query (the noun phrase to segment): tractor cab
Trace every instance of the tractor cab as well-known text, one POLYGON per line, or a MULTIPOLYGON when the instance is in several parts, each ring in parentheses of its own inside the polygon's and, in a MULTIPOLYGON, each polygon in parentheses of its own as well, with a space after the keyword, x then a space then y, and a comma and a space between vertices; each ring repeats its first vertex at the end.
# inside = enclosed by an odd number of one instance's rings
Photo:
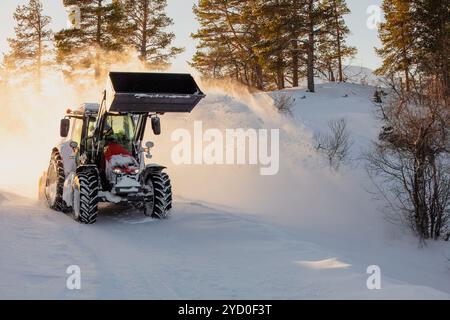
POLYGON ((135 137, 136 131, 136 126, 135 121, 133 116, 128 114, 108 114, 105 121, 105 125, 103 131, 103 144, 107 145, 113 143, 120 145, 121 147, 125 149, 131 154, 133 153, 133 142, 135 137))

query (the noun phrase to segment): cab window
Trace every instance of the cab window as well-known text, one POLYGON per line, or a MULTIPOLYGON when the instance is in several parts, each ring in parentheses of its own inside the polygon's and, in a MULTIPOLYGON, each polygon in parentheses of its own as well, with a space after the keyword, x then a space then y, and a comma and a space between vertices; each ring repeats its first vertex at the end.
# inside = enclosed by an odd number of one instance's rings
POLYGON ((90 117, 89 120, 88 124, 88 128, 87 137, 93 137, 95 132, 96 124, 96 118, 90 117))
POLYGON ((71 140, 75 142, 79 145, 81 144, 82 133, 83 125, 83 120, 78 119, 74 119, 72 126, 72 131, 71 140))

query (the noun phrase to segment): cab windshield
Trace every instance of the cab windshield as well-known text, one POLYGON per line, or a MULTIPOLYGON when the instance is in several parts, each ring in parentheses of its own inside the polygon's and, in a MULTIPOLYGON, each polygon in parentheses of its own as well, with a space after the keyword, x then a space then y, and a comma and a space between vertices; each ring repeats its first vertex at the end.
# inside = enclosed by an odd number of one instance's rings
POLYGON ((109 131, 105 135, 105 139, 107 143, 110 142, 118 143, 119 144, 126 149, 132 154, 132 142, 135 135, 135 124, 131 115, 111 115, 111 114, 107 116, 105 124, 105 131, 109 131))

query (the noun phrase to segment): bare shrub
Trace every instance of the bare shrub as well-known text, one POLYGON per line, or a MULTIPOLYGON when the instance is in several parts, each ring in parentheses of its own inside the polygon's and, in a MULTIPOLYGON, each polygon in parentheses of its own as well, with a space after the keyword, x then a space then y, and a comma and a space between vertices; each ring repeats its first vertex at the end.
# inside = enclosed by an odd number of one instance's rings
POLYGON ((367 169, 378 190, 388 204, 389 213, 400 221, 408 223, 413 230, 423 239, 449 239, 450 233, 450 111, 448 98, 445 94, 441 85, 435 81, 423 84, 416 84, 410 92, 397 91, 382 111, 383 115, 383 129, 372 151, 367 155, 368 165, 367 169))
POLYGON ((274 105, 278 112, 291 116, 293 115, 293 107, 295 102, 295 98, 288 94, 280 93, 278 94, 277 94, 273 97, 274 101, 274 105))
POLYGON ((338 170, 342 164, 349 160, 349 156, 350 150, 352 143, 350 139, 350 135, 347 129, 347 124, 346 119, 342 118, 340 119, 330 120, 328 124, 329 130, 327 134, 316 133, 314 137, 316 144, 316 149, 326 156, 327 159, 331 168, 338 170))

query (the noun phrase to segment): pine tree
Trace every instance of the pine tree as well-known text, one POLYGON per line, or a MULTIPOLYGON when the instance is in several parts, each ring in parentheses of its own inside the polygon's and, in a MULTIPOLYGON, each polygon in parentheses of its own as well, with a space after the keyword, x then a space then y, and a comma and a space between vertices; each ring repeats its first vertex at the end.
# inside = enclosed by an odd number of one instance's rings
POLYGON ((308 7, 308 0, 273 0, 263 2, 260 18, 261 22, 259 23, 262 27, 262 45, 265 49, 264 64, 264 69, 274 74, 274 78, 278 89, 285 88, 285 82, 291 83, 293 87, 298 87, 300 75, 304 76, 300 69, 300 64, 304 65, 307 61, 308 43, 307 39, 309 28, 308 22, 309 17, 307 9, 308 7))
POLYGON ((350 32, 344 20, 343 16, 350 13, 350 11, 347 6, 345 0, 332 0, 333 15, 335 23, 334 28, 336 33, 331 35, 335 36, 336 42, 336 47, 338 63, 339 83, 344 81, 342 60, 345 57, 353 55, 356 53, 356 48, 346 46, 345 38, 350 32))
POLYGON ((385 22, 381 23, 379 30, 379 36, 383 46, 375 50, 383 59, 383 63, 381 67, 375 71, 380 75, 392 75, 401 72, 404 76, 404 80, 406 91, 410 91, 410 74, 414 60, 414 27, 415 25, 411 9, 411 0, 384 0, 382 6, 385 16, 385 22))
POLYGON ((238 55, 241 48, 234 45, 230 28, 237 17, 230 13, 224 13, 227 8, 233 7, 236 3, 226 6, 217 0, 200 0, 196 6, 195 4, 193 10, 200 24, 200 28, 196 33, 192 34, 192 38, 200 40, 197 46, 197 51, 192 60, 192 65, 200 71, 204 76, 216 78, 227 77, 235 77, 239 82, 241 75, 240 64, 238 60, 238 55))
POLYGON ((448 35, 450 31, 450 5, 448 1, 438 0, 384 0, 383 5, 386 22, 381 24, 379 32, 383 46, 376 51, 383 59, 383 66, 377 70, 378 74, 395 76, 399 73, 403 74, 406 91, 410 92, 411 82, 417 82, 418 78, 432 78, 440 82, 446 92, 450 96, 450 75, 449 71, 450 61, 450 41, 448 35))
POLYGON ((443 85, 447 95, 450 96, 450 2, 442 0, 411 0, 412 14, 412 19, 414 23, 414 54, 416 58, 417 70, 429 76, 435 76, 443 85))
POLYGON ((255 45, 255 51, 263 65, 265 74, 271 74, 278 90, 285 88, 285 81, 287 62, 286 60, 287 50, 290 45, 290 35, 288 31, 288 21, 285 17, 289 13, 291 4, 289 0, 273 0, 266 1, 259 6, 256 14, 261 30, 261 42, 255 45))
POLYGON ((94 69, 96 79, 100 77, 102 70, 102 66, 108 63, 103 57, 104 53, 113 52, 120 52, 123 48, 130 30, 128 25, 125 22, 124 10, 120 1, 106 0, 63 0, 65 6, 72 5, 78 5, 81 13, 80 29, 66 29, 62 30, 55 35, 55 39, 57 51, 57 61, 63 65, 67 76, 70 75, 78 69, 94 69))
POLYGON ((307 21, 307 12, 306 10, 307 0, 291 0, 290 10, 286 17, 291 43, 290 44, 290 68, 292 76, 292 87, 299 87, 300 69, 300 61, 306 61, 305 57, 307 52, 305 37, 307 33, 307 24, 304 22, 307 21))
POLYGON ((315 28, 317 24, 317 11, 315 7, 316 0, 308 0, 307 7, 307 20, 308 30, 307 35, 308 33, 307 48, 307 86, 309 92, 315 92, 314 74, 315 68, 315 43, 316 45, 315 38, 315 28))
POLYGON ((260 20, 257 15, 261 6, 262 0, 200 0, 198 4, 194 6, 194 11, 200 24, 200 29, 191 36, 199 41, 196 53, 193 58, 192 65, 201 71, 206 76, 231 77, 248 85, 260 89, 264 89, 264 76, 262 63, 257 46, 262 41, 260 20))
POLYGON ((272 83, 275 81, 267 79, 265 67, 267 67, 267 57, 263 56, 259 50, 258 46, 263 40, 264 25, 263 21, 264 17, 261 8, 265 0, 248 0, 246 1, 242 1, 236 6, 236 11, 232 13, 236 16, 235 25, 231 24, 231 29, 236 46, 237 45, 241 48, 240 56, 244 59, 245 63, 244 71, 248 74, 250 74, 250 85, 260 90, 265 90, 267 83, 272 83))
POLYGON ((11 50, 4 58, 5 63, 8 69, 25 74, 33 73, 36 76, 38 89, 39 89, 42 76, 42 69, 49 64, 49 58, 50 50, 49 43, 52 39, 53 34, 50 28, 51 18, 43 14, 43 6, 40 0, 31 0, 25 5, 21 5, 17 6, 14 16, 15 24, 15 38, 7 39, 11 50))
POLYGON ((132 36, 127 38, 127 41, 138 50, 141 59, 151 64, 164 66, 168 64, 170 59, 181 53, 184 49, 170 46, 175 37, 174 33, 165 31, 166 28, 173 24, 172 19, 167 16, 165 12, 167 4, 167 0, 124 0, 125 13, 133 29, 132 36))
POLYGON ((318 9, 320 16, 321 25, 319 29, 317 43, 317 70, 321 73, 327 76, 330 81, 336 81, 336 77, 335 72, 337 71, 337 79, 340 83, 344 81, 343 64, 343 59, 356 55, 356 48, 346 44, 346 37, 350 32, 344 20, 344 15, 351 13, 346 4, 345 0, 322 0, 318 9))

